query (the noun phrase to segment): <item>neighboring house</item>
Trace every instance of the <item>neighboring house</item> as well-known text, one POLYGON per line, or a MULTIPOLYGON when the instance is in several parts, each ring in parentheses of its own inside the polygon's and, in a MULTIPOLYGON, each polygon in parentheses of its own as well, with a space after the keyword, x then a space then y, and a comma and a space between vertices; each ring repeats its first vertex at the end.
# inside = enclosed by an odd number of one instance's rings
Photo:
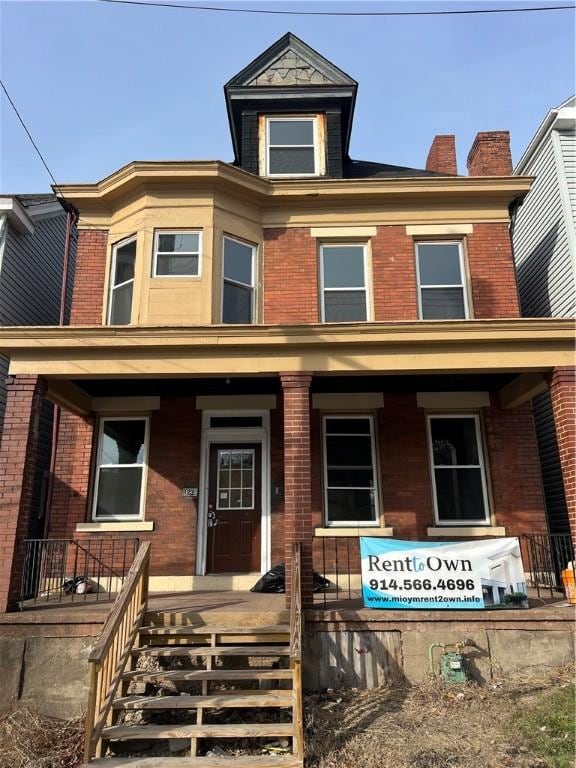
MULTIPOLYGON (((515 175, 535 177, 531 190, 513 217, 513 242, 522 314, 527 317, 576 317, 576 97, 573 96, 558 107, 550 111, 536 132, 514 171, 515 175)), ((534 415, 536 424, 549 525, 552 533, 569 532, 569 522, 550 392, 545 392, 534 399, 534 415)))
MULTIPOLYGON (((53 194, 28 194, 24 195, 0 195, 0 326, 59 325, 67 222, 67 214, 58 198, 53 194)), ((43 518, 50 457, 53 405, 46 400, 42 405, 39 426, 38 460, 34 472, 35 478, 29 531, 31 535, 42 537, 44 530, 43 518)), ((6 404, 6 384, 9 360, 0 354, 0 430, 3 423, 6 404)), ((72 244, 69 266, 71 273, 73 266, 75 244, 72 244)), ((68 310, 71 297, 71 279, 68 294, 68 310)))
MULTIPOLYGON (((436 136, 424 170, 350 159, 348 152, 358 83, 290 33, 271 46, 226 85, 225 90, 235 161, 133 162, 97 183, 63 185, 62 194, 80 210, 81 218, 70 327, 2 330, 0 350, 12 359, 8 406, 23 417, 1 444, 0 463, 10 453, 12 472, 2 479, 8 491, 0 502, 0 523, 29 516, 28 502, 18 494, 30 460, 31 428, 37 403, 44 394, 63 407, 48 533, 49 537, 104 541, 131 536, 152 542, 151 589, 246 588, 273 564, 290 561, 293 541, 302 542, 304 601, 310 601, 313 565, 320 571, 324 540, 365 535, 431 540, 546 532, 546 519, 530 401, 535 387, 549 380, 556 411, 568 429, 573 335, 570 321, 521 318, 509 231, 509 207, 526 196, 532 180, 513 175, 507 132, 478 133, 468 157, 468 176, 456 176, 454 136, 436 136)), ((17 533, 9 530, 2 543, 8 554, 0 608, 13 604, 20 565, 17 533)))

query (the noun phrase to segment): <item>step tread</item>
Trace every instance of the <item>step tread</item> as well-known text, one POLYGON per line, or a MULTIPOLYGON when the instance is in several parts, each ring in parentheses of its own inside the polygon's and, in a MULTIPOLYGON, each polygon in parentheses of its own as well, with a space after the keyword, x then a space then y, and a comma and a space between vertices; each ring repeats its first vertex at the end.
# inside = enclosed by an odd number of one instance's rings
POLYGON ((123 680, 129 680, 147 682, 160 682, 169 680, 188 681, 230 681, 253 680, 270 680, 293 679, 293 672, 289 669, 278 669, 254 668, 235 670, 224 669, 206 670, 163 670, 151 672, 147 671, 128 671, 123 674, 123 680))
POLYGON ((290 647, 286 645, 269 646, 257 645, 248 645, 244 646, 223 646, 219 647, 205 646, 172 646, 168 647, 156 646, 142 646, 133 648, 132 654, 143 654, 155 656, 233 656, 237 655, 250 656, 282 656, 289 655, 290 651, 290 647))
POLYGON ((81 768, 216 768, 302 768, 303 762, 292 755, 260 755, 256 756, 236 756, 232 759, 219 757, 149 757, 145 758, 139 757, 107 757, 94 760, 81 768))
POLYGON ((241 692, 235 693, 211 694, 200 696, 183 695, 167 696, 146 696, 132 695, 117 699, 113 703, 113 709, 130 710, 186 709, 205 708, 241 708, 264 707, 291 707, 294 693, 290 690, 284 691, 264 691, 257 693, 245 695, 241 692))
POLYGON ((102 732, 102 737, 108 740, 155 739, 190 738, 249 738, 289 736, 294 735, 294 725, 290 723, 266 723, 264 724, 213 724, 191 725, 153 725, 131 726, 112 726, 104 728, 102 732))
POLYGON ((235 627, 218 625, 182 626, 145 626, 140 628, 140 634, 147 636, 182 635, 251 635, 274 634, 290 634, 290 626, 285 624, 279 624, 277 625, 254 626, 244 627, 235 627))

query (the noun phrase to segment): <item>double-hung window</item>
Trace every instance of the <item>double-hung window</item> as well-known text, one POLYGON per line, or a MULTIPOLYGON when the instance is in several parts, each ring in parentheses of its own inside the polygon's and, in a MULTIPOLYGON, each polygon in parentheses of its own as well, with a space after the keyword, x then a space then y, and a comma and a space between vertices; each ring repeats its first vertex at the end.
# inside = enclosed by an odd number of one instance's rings
POLYGON ((254 322, 255 306, 254 296, 255 276, 255 264, 256 246, 225 236, 223 243, 223 278, 222 301, 222 322, 233 324, 249 324, 254 322))
POLYGON ((371 415, 335 416, 323 416, 324 460, 324 485, 326 522, 327 526, 378 526, 378 506, 376 473, 376 456, 373 419, 371 415))
POLYGON ((316 117, 267 117, 266 122, 266 175, 273 176, 313 176, 318 175, 318 162, 316 146, 316 117))
POLYGON ((108 325, 122 325, 131 324, 136 252, 136 238, 132 237, 117 244, 113 248, 109 286, 108 325))
POLYGON ((322 322, 343 322, 364 321, 368 319, 368 301, 366 255, 366 244, 328 244, 320 247, 321 308, 322 322))
POLYGON ((462 243, 458 242, 422 242, 416 245, 420 319, 464 319, 469 317, 462 243))
POLYGON ((444 415, 428 415, 428 427, 431 465, 435 512, 438 524, 457 525, 480 525, 489 523, 489 513, 486 478, 481 436, 479 416, 475 414, 444 415))
POLYGON ((153 277, 198 277, 200 273, 201 247, 201 231, 156 231, 154 239, 153 272, 153 277))
POLYGON ((94 489, 93 516, 94 520, 130 520, 141 519, 143 514, 148 444, 148 417, 111 417, 101 419, 100 425, 94 489))

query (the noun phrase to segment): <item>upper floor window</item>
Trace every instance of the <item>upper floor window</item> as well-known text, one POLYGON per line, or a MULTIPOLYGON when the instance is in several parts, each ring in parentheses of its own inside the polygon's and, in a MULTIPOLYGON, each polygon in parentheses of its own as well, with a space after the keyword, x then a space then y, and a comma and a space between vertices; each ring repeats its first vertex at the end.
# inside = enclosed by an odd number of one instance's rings
POLYGON ((154 238, 153 277, 198 277, 200 273, 201 245, 201 231, 157 231, 154 238))
POLYGON ((322 245, 320 250, 321 310, 322 322, 343 322, 366 321, 368 317, 368 294, 366 276, 366 246, 362 244, 336 244, 332 245, 322 245))
POLYGON ((115 245, 112 254, 111 271, 109 285, 108 320, 109 325, 119 325, 130 324, 132 315, 132 307, 136 252, 136 238, 132 237, 115 245))
POLYGON ((432 476, 436 517, 438 524, 458 525, 487 524, 489 520, 486 480, 479 419, 478 415, 473 414, 429 415, 428 422, 432 476))
POLYGON ((373 419, 371 415, 337 416, 323 416, 324 448, 324 481, 326 524, 340 526, 378 525, 378 512, 376 470, 376 456, 373 419))
POLYGON ((247 324, 254 322, 255 305, 254 298, 256 246, 225 236, 223 242, 223 278, 222 301, 222 323, 247 324))
POLYGON ((313 176, 318 175, 318 166, 316 132, 316 118, 312 117, 303 118, 291 117, 267 117, 266 122, 266 175, 273 176, 313 176))
POLYGON ((458 242, 428 242, 416 244, 419 302, 420 319, 464 319, 468 317, 468 306, 465 275, 462 244, 458 242))

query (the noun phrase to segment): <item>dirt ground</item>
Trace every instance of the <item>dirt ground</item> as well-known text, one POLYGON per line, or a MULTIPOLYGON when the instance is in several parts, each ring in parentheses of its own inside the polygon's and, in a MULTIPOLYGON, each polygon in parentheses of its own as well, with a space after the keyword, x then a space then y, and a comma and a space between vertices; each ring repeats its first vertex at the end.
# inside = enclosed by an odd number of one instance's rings
POLYGON ((448 686, 433 682, 421 687, 339 691, 308 697, 306 709, 307 768, 572 768, 576 763, 574 759, 574 670, 525 674, 480 686, 472 683, 448 686))
MULTIPOLYGON (((306 768, 573 768, 576 764, 574 757, 574 669, 565 669, 521 675, 481 685, 471 683, 449 686, 433 683, 418 687, 393 687, 374 690, 337 690, 306 697, 306 768)), ((78 720, 66 722, 41 717, 21 708, 0 717, 0 768, 77 768, 81 764, 82 722, 78 720)), ((233 745, 225 745, 232 752, 233 745)))

